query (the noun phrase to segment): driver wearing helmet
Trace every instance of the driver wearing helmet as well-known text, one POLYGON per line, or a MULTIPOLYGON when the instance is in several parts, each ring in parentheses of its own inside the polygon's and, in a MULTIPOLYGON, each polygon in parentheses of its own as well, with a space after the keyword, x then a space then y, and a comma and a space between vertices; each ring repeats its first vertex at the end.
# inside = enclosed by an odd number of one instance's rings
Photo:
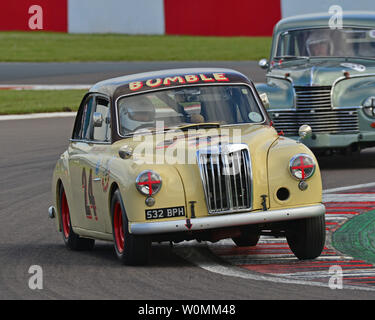
POLYGON ((201 93, 199 89, 184 89, 186 90, 175 91, 175 99, 178 104, 182 107, 183 111, 188 122, 193 123, 204 123, 205 121, 204 117, 200 114, 201 110, 201 103, 199 97, 201 93))
POLYGON ((128 99, 124 99, 124 103, 120 107, 120 120, 123 133, 124 132, 133 132, 138 129, 145 128, 151 128, 155 127, 155 109, 153 105, 147 97, 137 96, 128 99))
POLYGON ((333 51, 333 45, 331 40, 329 36, 328 35, 321 32, 313 32, 308 38, 306 41, 306 49, 309 56, 331 56, 333 51))

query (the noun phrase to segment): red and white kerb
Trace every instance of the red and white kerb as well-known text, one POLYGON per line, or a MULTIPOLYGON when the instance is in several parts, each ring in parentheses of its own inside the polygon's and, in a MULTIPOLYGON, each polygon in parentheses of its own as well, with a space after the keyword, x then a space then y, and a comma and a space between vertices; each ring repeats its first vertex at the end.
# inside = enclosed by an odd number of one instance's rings
POLYGON ((312 157, 306 154, 299 154, 291 158, 289 168, 290 166, 290 171, 293 177, 299 180, 305 180, 309 178, 314 174, 316 166, 314 161, 312 157))

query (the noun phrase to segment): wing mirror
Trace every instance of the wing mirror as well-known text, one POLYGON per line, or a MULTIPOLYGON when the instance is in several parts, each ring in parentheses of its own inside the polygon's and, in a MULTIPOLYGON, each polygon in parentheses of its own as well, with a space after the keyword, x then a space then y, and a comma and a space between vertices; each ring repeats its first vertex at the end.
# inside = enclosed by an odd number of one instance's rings
POLYGON ((123 159, 125 160, 131 158, 131 157, 133 154, 133 149, 130 147, 126 145, 122 147, 119 150, 119 156, 123 159))
POLYGON ((269 109, 270 105, 270 103, 268 97, 266 93, 262 93, 261 95, 260 93, 260 97, 263 104, 266 109, 269 109))
POLYGON ((94 112, 93 117, 93 121, 94 127, 102 127, 103 121, 103 117, 101 113, 99 112, 94 112))
POLYGON ((299 132, 298 132, 300 137, 299 141, 303 140, 304 139, 308 138, 312 136, 312 128, 308 125, 303 125, 299 127, 299 132))
POLYGON ((261 59, 258 63, 259 67, 263 69, 267 69, 269 67, 269 63, 267 59, 261 59))

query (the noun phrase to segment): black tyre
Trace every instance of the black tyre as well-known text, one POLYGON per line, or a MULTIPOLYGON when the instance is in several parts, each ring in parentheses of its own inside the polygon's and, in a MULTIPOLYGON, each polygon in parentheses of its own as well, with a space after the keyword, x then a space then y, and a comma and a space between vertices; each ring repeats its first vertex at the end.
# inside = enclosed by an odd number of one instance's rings
POLYGON ((127 265, 142 265, 147 264, 151 245, 151 242, 147 236, 133 235, 129 233, 128 226, 128 221, 125 210, 119 190, 116 190, 111 201, 112 231, 113 229, 114 245, 115 251, 118 258, 121 262, 127 265))
POLYGON ((64 188, 61 184, 59 195, 59 203, 60 209, 59 207, 60 219, 60 226, 62 233, 63 239, 65 244, 69 249, 79 251, 88 250, 92 250, 95 244, 95 240, 86 238, 82 238, 76 234, 74 232, 71 225, 69 205, 68 204, 64 188))
POLYGON ((324 247, 326 234, 325 227, 325 215, 306 219, 296 220, 291 223, 291 228, 288 230, 286 235, 288 244, 290 248, 296 257, 301 260, 313 259, 319 256, 322 252, 324 247))
POLYGON ((260 236, 259 234, 253 234, 249 233, 247 234, 241 235, 240 237, 232 238, 232 239, 237 246, 240 247, 252 246, 256 246, 259 240, 260 236))

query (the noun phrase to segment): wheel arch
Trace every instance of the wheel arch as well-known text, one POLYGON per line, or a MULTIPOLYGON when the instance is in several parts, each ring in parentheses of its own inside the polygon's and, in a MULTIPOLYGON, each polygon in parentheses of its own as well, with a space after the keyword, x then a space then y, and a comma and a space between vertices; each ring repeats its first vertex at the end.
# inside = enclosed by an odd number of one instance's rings
POLYGON ((55 192, 56 206, 56 213, 57 213, 56 217, 57 223, 57 227, 59 232, 62 232, 61 224, 60 221, 61 217, 60 206, 61 208, 60 201, 60 193, 62 186, 63 188, 63 183, 61 179, 62 178, 58 178, 56 184, 55 192))
POLYGON ((108 204, 107 202, 108 208, 109 216, 111 219, 111 205, 112 199, 116 190, 120 190, 119 186, 117 182, 112 182, 112 183, 109 189, 108 204))

